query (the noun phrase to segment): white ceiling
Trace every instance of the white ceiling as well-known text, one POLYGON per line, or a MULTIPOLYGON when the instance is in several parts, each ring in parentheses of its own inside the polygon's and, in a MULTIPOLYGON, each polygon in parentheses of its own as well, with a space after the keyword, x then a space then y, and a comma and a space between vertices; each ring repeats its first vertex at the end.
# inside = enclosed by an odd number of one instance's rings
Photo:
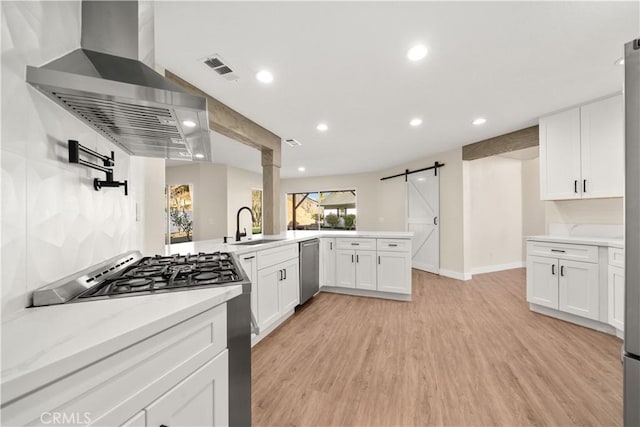
MULTIPOLYGON (((378 170, 535 124, 540 115, 622 90, 623 68, 612 63, 623 53, 623 44, 640 34, 638 2, 228 2, 194 2, 156 1, 156 63, 174 72, 281 137, 298 139, 304 146, 293 148, 283 145, 282 177, 340 174, 378 170), (236 82, 229 82, 201 63, 201 59, 214 53, 221 55, 241 78, 236 82), (418 41, 429 46, 429 56, 417 63, 407 61, 406 50, 418 41), (269 86, 255 80, 256 71, 267 67, 276 77, 269 86), (408 125, 412 117, 422 117, 423 125, 415 129, 408 125), (470 124, 479 115, 488 119, 480 128, 470 124), (330 128, 323 134, 314 128, 323 120, 330 128), (306 168, 304 175, 297 171, 299 165, 306 168)), ((240 154, 232 156, 239 167, 254 160, 240 154)))

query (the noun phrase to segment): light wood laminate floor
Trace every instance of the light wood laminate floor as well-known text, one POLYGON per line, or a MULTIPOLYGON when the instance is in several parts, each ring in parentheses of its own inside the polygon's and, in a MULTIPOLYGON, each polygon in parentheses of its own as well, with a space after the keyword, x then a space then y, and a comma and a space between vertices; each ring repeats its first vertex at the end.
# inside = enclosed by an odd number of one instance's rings
POLYGON ((622 421, 622 375, 619 355, 621 339, 531 312, 525 300, 525 270, 518 269, 475 276, 471 281, 463 282, 413 270, 413 302, 403 302, 321 293, 253 349, 253 425, 274 426, 379 426, 470 425, 495 426, 534 425, 558 426, 579 425, 620 425, 622 421))

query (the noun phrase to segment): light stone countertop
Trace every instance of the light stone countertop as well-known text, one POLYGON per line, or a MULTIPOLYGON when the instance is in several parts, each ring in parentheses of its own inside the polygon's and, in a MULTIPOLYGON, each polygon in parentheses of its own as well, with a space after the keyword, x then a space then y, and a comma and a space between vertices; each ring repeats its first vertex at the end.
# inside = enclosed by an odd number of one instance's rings
POLYGON ((536 236, 527 236, 526 241, 535 241, 559 243, 579 244, 599 246, 604 246, 624 249, 624 239, 619 238, 603 237, 573 236, 559 235, 540 235, 536 236))
POLYGON ((262 250, 320 237, 369 238, 409 239, 413 236, 413 232, 364 231, 299 230, 295 231, 288 231, 279 235, 266 235, 268 236, 256 235, 252 236, 252 240, 266 239, 273 240, 279 239, 278 241, 252 245, 240 245, 232 243, 223 244, 221 239, 182 243, 170 245, 166 250, 166 254, 209 252, 219 251, 226 252, 233 252, 240 254, 262 250))
POLYGON ((226 287, 179 291, 153 295, 135 296, 26 309, 2 322, 2 369, 1 374, 2 404, 114 353, 231 299, 242 293, 242 285, 234 285, 226 287))

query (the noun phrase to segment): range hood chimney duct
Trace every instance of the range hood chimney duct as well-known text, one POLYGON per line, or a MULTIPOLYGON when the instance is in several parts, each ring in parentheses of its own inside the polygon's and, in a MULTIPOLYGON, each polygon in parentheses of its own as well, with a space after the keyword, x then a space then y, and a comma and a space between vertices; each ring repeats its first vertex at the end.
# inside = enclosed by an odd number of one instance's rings
POLYGON ((81 47, 85 49, 140 61, 152 69, 155 65, 154 48, 154 10, 152 1, 86 1, 82 1, 81 39, 81 47))
POLYGON ((27 66, 27 81, 54 101, 132 155, 188 160, 212 161, 206 99, 189 93, 154 71, 154 26, 153 1, 96 1, 82 0, 81 47, 41 67, 27 66))

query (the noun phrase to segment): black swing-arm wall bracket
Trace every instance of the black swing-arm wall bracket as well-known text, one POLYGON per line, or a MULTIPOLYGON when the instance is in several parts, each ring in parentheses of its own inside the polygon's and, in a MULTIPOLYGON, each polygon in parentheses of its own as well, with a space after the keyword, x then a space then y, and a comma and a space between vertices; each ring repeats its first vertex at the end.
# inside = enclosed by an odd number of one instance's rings
POLYGON ((110 156, 103 155, 82 145, 78 141, 70 140, 68 142, 69 162, 79 164, 89 168, 101 171, 107 175, 105 180, 94 179, 94 189, 97 191, 104 187, 110 187, 115 188, 123 186, 125 196, 128 196, 128 181, 115 181, 113 177, 113 171, 112 167, 115 166, 114 153, 112 150, 110 156), (80 158, 80 152, 97 158, 103 162, 103 165, 93 163, 80 158))

